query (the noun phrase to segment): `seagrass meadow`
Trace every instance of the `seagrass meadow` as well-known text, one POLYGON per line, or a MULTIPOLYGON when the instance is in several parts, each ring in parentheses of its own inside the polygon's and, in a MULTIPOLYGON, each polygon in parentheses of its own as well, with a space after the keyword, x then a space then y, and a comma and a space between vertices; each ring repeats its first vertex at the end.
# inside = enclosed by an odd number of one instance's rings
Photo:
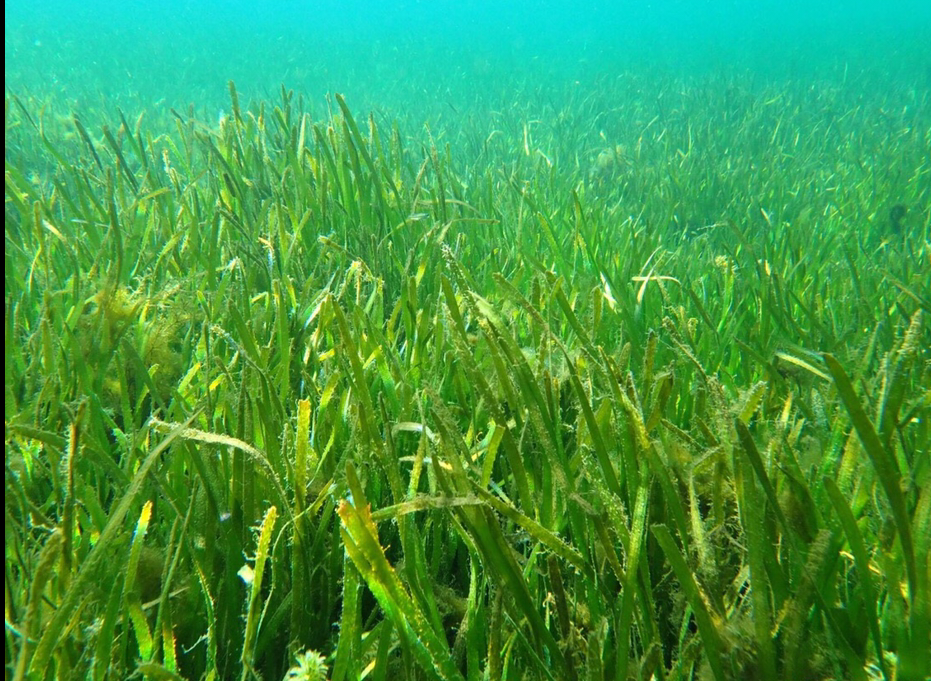
MULTIPOLYGON (((78 99, 20 80, 5 93, 5 679, 526 680, 924 680, 931 674, 931 95, 920 74, 895 88, 868 70, 833 68, 814 78, 758 77, 740 70, 680 73, 644 65, 598 77, 567 77, 542 87, 530 74, 483 65, 450 75, 450 94, 404 108, 377 72, 354 74, 358 97, 229 85, 224 101, 174 106, 88 86, 78 99)), ((407 88, 433 93, 433 80, 409 72, 407 88)))

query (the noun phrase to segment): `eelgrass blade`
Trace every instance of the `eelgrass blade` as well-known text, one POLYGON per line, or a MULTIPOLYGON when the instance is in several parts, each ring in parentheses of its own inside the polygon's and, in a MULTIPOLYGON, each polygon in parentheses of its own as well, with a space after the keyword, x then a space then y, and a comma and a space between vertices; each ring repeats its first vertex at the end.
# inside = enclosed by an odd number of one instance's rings
POLYGON ((73 569, 73 543, 75 523, 75 469, 80 449, 80 440, 81 432, 87 411, 87 402, 83 401, 79 406, 78 411, 71 425, 67 451, 65 497, 62 521, 62 528, 64 535, 64 544, 62 552, 61 578, 63 590, 67 589, 73 569))
POLYGON ((132 187, 134 195, 138 193, 139 189, 138 183, 132 171, 129 167, 125 159, 119 144, 113 136, 108 126, 103 126, 104 135, 107 141, 117 158, 118 166, 126 179, 132 187))
POLYGON ((647 518, 649 503, 649 484, 642 484, 637 487, 627 550, 626 577, 622 599, 620 618, 617 634, 618 644, 618 655, 617 664, 619 669, 624 668, 628 663, 632 624, 638 589, 638 572, 640 568, 641 551, 646 538, 647 518))
POLYGON ((92 141, 85 127, 78 116, 75 114, 72 120, 81 138, 91 153, 99 170, 103 173, 103 165, 92 141))
POLYGON ((135 579, 138 569, 139 561, 152 512, 152 501, 147 501, 144 505, 137 522, 131 545, 129 557, 127 564, 127 576, 125 586, 125 599, 130 618, 139 648, 139 653, 143 661, 150 661, 153 653, 153 642, 152 633, 142 609, 142 604, 140 595, 136 588, 135 579))
MULTIPOLYGON (((351 485, 353 497, 351 503, 346 500, 341 501, 338 511, 342 524, 341 533, 347 552, 386 614, 404 637, 414 656, 423 671, 439 679, 456 681, 464 679, 453 662, 446 644, 430 626, 424 612, 408 592, 384 554, 367 500, 363 495, 361 486, 356 483, 351 485)), ((347 473, 351 481, 355 476, 351 468, 347 473)))
POLYGON ((591 436, 596 456, 603 476, 608 489, 619 499, 623 499, 619 479, 602 434, 587 394, 580 380, 572 358, 566 355, 566 362, 572 384, 581 407, 585 423, 591 436))
POLYGON ((33 655, 33 642, 39 634, 39 627, 45 587, 54 574, 55 570, 55 565, 60 559, 60 553, 64 543, 62 532, 58 529, 48 537, 40 553, 36 570, 31 581, 25 619, 25 625, 22 632, 24 638, 17 661, 13 677, 15 681, 27 678, 30 662, 35 659, 33 655))
POLYGON ((160 681, 184 681, 184 677, 179 675, 168 667, 154 662, 145 662, 136 666, 135 672, 148 679, 157 679, 160 681))
MULTIPOLYGON (((157 430, 178 436, 185 440, 208 444, 225 446, 245 454, 264 469, 280 503, 284 504, 291 520, 293 517, 280 477, 264 453, 241 439, 188 427, 184 424, 165 423, 152 416, 150 420, 153 427, 157 430), (180 431, 175 433, 179 427, 180 431)), ((190 423, 193 419, 189 419, 186 423, 190 423)))
POLYGON ((441 277, 441 284, 447 307, 453 322, 455 347, 470 377, 486 402, 498 426, 502 428, 503 444, 518 491, 518 498, 524 508, 535 508, 534 500, 531 494, 529 480, 522 460, 508 425, 508 420, 498 406, 487 380, 478 367, 473 356, 468 350, 468 341, 461 312, 450 282, 446 277, 441 277))
MULTIPOLYGON (((559 669, 563 666, 563 657, 556 639, 547 627, 518 563, 497 519, 488 507, 461 506, 459 512, 463 525, 478 549, 486 570, 502 588, 506 588, 514 602, 515 620, 526 619, 534 636, 535 652, 544 647, 548 650, 551 663, 559 669)), ((467 492, 470 486, 461 463, 454 451, 447 457, 453 469, 452 479, 447 479, 435 455, 434 460, 434 471, 441 485, 448 494, 453 492, 453 484, 459 492, 467 492)), ((465 449, 461 437, 454 430, 447 410, 440 404, 434 406, 434 411, 445 448, 465 449)))
POLYGON ((876 659, 884 678, 890 679, 890 673, 885 658, 877 611, 877 596, 866 546, 854 516, 844 496, 833 479, 825 476, 822 481, 846 536, 857 568, 858 578, 863 586, 863 593, 870 632, 876 651, 876 659))
POLYGON ((269 548, 272 534, 277 516, 277 510, 275 506, 270 506, 266 513, 259 530, 259 535, 255 557, 255 567, 249 569, 250 579, 246 581, 250 587, 246 620, 245 635, 242 648, 241 660, 243 665, 241 680, 246 681, 254 672, 254 659, 256 635, 261 621, 264 615, 264 609, 260 609, 262 589, 267 561, 269 557, 269 548))
MULTIPOLYGON (((753 451, 745 457, 735 454, 735 481, 743 535, 746 543, 746 559, 749 566, 750 594, 752 601, 752 618, 761 678, 767 681, 776 681, 776 663, 775 648, 771 632, 773 619, 767 563, 779 570, 773 547, 773 542, 764 519, 765 504, 752 475, 747 460, 758 460, 762 469, 762 462, 744 422, 738 418, 735 422, 745 452, 753 451)), ((770 483, 763 470, 758 470, 756 465, 751 464, 765 487, 770 483)), ((769 503, 775 505, 774 497, 769 503)))
POLYGON ((751 466, 763 489, 766 500, 788 536, 792 538, 796 536, 797 530, 790 525, 779 504, 775 490, 766 471, 762 458, 758 450, 748 427, 742 419, 738 418, 734 422, 743 454, 751 466))
POLYGON ((93 681, 102 681, 106 679, 111 667, 112 646, 117 623, 120 613, 120 607, 124 599, 125 573, 121 573, 116 579, 111 593, 108 598, 101 624, 100 634, 97 640, 93 663, 93 681))
POLYGON ((359 572, 355 566, 354 559, 345 551, 343 560, 342 601, 342 611, 340 619, 340 632, 332 670, 332 681, 341 681, 359 678, 361 659, 360 651, 362 631, 360 593, 361 588, 359 572))
POLYGON ((548 548, 553 554, 565 560, 586 576, 593 577, 590 565, 586 562, 581 554, 558 536, 528 516, 516 509, 510 504, 496 497, 482 487, 475 485, 476 494, 491 507, 523 528, 528 534, 548 548))
POLYGON ((379 201, 382 215, 387 212, 386 207, 385 193, 381 183, 380 174, 369 152, 355 120, 352 115, 342 95, 336 92, 335 97, 346 122, 350 130, 358 152, 362 157, 370 173, 370 178, 374 185, 376 195, 379 201))
POLYGON ((692 608, 704 649, 704 653, 716 681, 725 681, 731 677, 726 672, 725 651, 719 627, 720 616, 712 611, 709 600, 704 594, 666 526, 662 525, 655 525, 650 529, 662 549, 692 608))
MULTIPOLYGON (((819 532, 809 546, 807 558, 794 592, 782 611, 781 637, 783 644, 783 680, 788 681, 798 678, 805 668, 806 658, 805 651, 811 648, 809 638, 811 631, 810 611, 813 605, 818 602, 826 618, 830 619, 830 614, 821 595, 821 591, 827 587, 827 577, 833 570, 833 565, 837 559, 839 545, 831 531, 824 529, 819 532)), ((843 652, 849 652, 849 648, 840 630, 835 628, 834 633, 839 646, 843 652)), ((863 679, 865 675, 861 667, 855 667, 851 674, 854 678, 863 679)))
POLYGON ((891 450, 893 437, 900 419, 899 413, 906 395, 908 384, 908 370, 921 353, 922 314, 920 310, 913 314, 900 346, 888 360, 885 372, 883 390, 880 399, 880 412, 877 416, 878 432, 880 439, 887 451, 891 450))
POLYGON ((118 536, 123 521, 131 506, 138 496, 149 473, 161 455, 198 416, 200 412, 195 412, 183 423, 177 425, 169 431, 165 438, 153 449, 138 468, 128 489, 110 514, 107 524, 90 553, 85 559, 54 615, 47 624, 29 666, 30 672, 43 676, 55 648, 59 645, 65 628, 73 613, 86 593, 92 580, 96 578, 97 572, 109 546, 118 536))
POLYGON ((915 598, 918 593, 919 582, 916 565, 910 521, 901 484, 902 476, 895 459, 883 445, 872 423, 866 413, 846 373, 838 361, 831 354, 825 354, 824 359, 833 378, 840 397, 880 480, 891 507, 896 529, 901 542, 911 598, 915 598))

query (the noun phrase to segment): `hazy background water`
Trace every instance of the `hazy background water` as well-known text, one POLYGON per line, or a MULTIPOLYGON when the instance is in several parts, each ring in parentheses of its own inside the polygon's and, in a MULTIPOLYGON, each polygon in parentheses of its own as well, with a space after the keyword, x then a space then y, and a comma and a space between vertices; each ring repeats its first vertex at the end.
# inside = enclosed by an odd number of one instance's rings
POLYGON ((563 96, 568 83, 586 89, 622 73, 690 75, 741 74, 761 79, 858 81, 868 88, 909 89, 931 87, 931 1, 915 0, 885 2, 711 1, 609 2, 554 0, 530 2, 378 0, 249 2, 238 0, 172 0, 160 3, 124 1, 20 0, 5 5, 5 83, 7 91, 76 110, 120 107, 128 111, 193 106, 200 114, 217 115, 228 103, 227 81, 234 80, 244 100, 276 95, 282 84, 317 100, 329 92, 343 92, 355 108, 405 111, 407 115, 426 120, 444 110, 449 114, 483 97, 500 104, 517 87, 552 89, 554 96, 563 96))

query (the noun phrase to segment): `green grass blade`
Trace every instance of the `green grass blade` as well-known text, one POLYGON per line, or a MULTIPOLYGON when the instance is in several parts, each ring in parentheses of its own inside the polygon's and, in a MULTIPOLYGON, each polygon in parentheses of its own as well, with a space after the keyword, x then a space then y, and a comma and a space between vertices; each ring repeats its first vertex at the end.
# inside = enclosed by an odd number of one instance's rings
MULTIPOLYGON (((735 482, 742 526, 742 533, 746 543, 746 552, 751 587, 752 615, 760 677, 767 681, 776 681, 775 648, 771 632, 774 619, 771 604, 771 596, 766 564, 778 565, 773 548, 773 542, 764 519, 765 504, 752 475, 746 459, 735 452, 735 482)), ((751 448, 759 459, 748 430, 739 418, 735 422, 745 451, 751 448)), ((764 485, 768 484, 768 479, 763 474, 764 485)), ((771 499, 769 505, 774 505, 776 499, 771 499)), ((757 470, 758 475, 766 472, 757 470)))
POLYGON ((726 672, 725 651, 719 627, 720 617, 712 611, 709 600, 701 590, 692 572, 666 526, 662 525, 653 525, 652 531, 682 588, 695 616, 705 655, 716 681, 725 681, 731 677, 726 672))
POLYGON ((872 576, 869 557, 863 537, 857 525, 856 520, 844 496, 833 479, 826 476, 822 480, 848 541, 857 568, 858 578, 863 586, 863 592, 871 636, 876 650, 876 658, 884 678, 891 679, 890 672, 884 656, 882 640, 877 612, 877 604, 876 591, 872 576))
POLYGON ((200 413, 195 411, 185 422, 174 427, 166 436, 149 454, 139 467, 128 489, 110 514, 107 524, 90 553, 84 560, 70 587, 55 613, 46 625, 29 667, 31 673, 43 676, 54 650, 61 644, 65 628, 73 613, 88 590, 105 558, 109 546, 117 539, 124 519, 132 505, 142 490, 143 484, 151 470, 159 458, 200 413))
POLYGON ((463 679, 451 658, 447 645, 429 625, 423 612, 404 587, 394 568, 390 565, 378 540, 377 530, 371 517, 370 508, 363 500, 354 495, 354 503, 361 504, 361 509, 344 500, 340 504, 338 512, 343 525, 341 532, 347 552, 386 614, 403 635, 423 671, 435 678, 454 681, 463 679))
POLYGON ((147 501, 144 505, 138 520, 131 545, 127 569, 127 577, 125 587, 126 604, 139 648, 139 653, 143 661, 150 661, 153 653, 153 643, 152 634, 147 621, 143 612, 140 594, 136 587, 135 578, 138 570, 139 560, 152 512, 152 501, 147 501))
POLYGON ((895 459, 883 446, 875 428, 866 413, 846 373, 838 361, 831 354, 825 354, 824 359, 833 378, 839 394, 863 445, 876 471, 890 504, 897 532, 900 538, 911 597, 914 598, 918 592, 918 579, 910 521, 902 488, 902 476, 895 459))
MULTIPOLYGON (((241 680, 246 681, 254 671, 254 649, 256 636, 264 611, 260 609, 260 604, 265 571, 269 554, 269 546, 277 515, 277 510, 275 506, 271 506, 267 511, 261 525, 255 558, 255 567, 248 570, 249 576, 247 582, 250 588, 246 621, 245 635, 243 643, 241 658, 243 666, 241 680)), ((244 574, 242 569, 239 574, 244 574)))

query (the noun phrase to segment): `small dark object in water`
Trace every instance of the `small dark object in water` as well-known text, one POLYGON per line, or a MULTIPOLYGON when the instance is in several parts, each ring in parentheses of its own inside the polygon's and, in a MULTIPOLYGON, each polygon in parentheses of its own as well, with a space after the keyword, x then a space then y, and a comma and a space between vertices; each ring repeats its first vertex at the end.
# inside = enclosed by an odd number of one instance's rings
POLYGON ((890 210, 889 216, 891 228, 893 233, 898 234, 902 232, 902 222, 904 219, 907 212, 907 207, 901 204, 895 204, 890 210))

